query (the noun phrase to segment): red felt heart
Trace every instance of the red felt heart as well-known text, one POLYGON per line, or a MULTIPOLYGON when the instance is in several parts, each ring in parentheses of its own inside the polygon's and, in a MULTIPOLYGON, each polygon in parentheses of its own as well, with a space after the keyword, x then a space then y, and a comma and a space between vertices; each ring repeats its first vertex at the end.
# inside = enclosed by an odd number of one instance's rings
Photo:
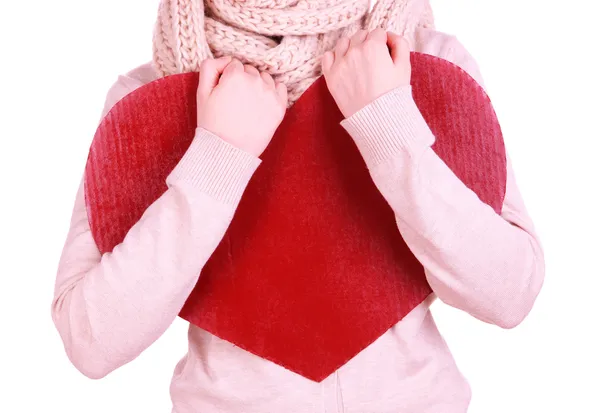
MULTIPOLYGON (((315 82, 287 113, 246 190, 227 233, 206 266, 180 314, 186 320, 246 350, 315 381, 321 381, 370 344, 432 293, 422 267, 404 242, 396 226, 394 214, 373 183, 360 153, 339 122, 343 119, 322 78, 315 82)), ((101 253, 113 250, 150 204, 167 189, 165 179, 189 146, 195 133, 197 72, 161 78, 135 91, 118 102, 101 123, 92 143, 86 169, 85 193, 91 229, 101 253)), ((436 138, 433 149, 468 187, 499 214, 505 192, 506 160, 500 127, 490 101, 482 88, 461 69, 447 61, 425 54, 411 53, 413 97, 436 138)))

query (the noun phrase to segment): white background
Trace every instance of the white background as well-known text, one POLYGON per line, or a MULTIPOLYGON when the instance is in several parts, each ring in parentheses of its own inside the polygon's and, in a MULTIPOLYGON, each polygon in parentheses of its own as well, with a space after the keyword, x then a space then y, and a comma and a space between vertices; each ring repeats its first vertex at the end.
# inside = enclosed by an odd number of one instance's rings
MULTIPOLYGON (((598 58, 600 36, 592 1, 454 0, 432 0, 438 29, 457 35, 478 62, 505 134, 508 151, 512 156, 519 186, 546 249, 547 279, 533 312, 518 328, 506 331, 483 323, 438 302, 434 306, 435 317, 473 391, 472 413, 600 412, 597 390, 600 350, 597 293, 600 286, 598 195, 600 174, 598 58)), ((170 330, 139 358, 98 382, 84 377, 69 363, 49 316, 56 267, 68 227, 73 200, 108 88, 123 73, 151 59, 151 35, 156 13, 156 0, 49 1, 3 2, 0 11, 0 176, 1 184, 0 199, 0 327, 0 412, 131 412, 170 413, 169 384, 175 364, 186 350, 186 324, 178 318, 170 330)))

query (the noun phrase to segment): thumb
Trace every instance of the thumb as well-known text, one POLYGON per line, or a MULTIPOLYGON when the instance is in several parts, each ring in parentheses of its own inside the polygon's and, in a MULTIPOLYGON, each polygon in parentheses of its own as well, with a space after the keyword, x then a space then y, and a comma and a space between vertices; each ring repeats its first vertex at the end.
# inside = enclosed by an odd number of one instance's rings
POLYGON ((246 71, 243 64, 240 60, 236 59, 232 59, 229 64, 227 64, 222 74, 224 79, 225 78, 236 72, 242 71, 246 71))
POLYGON ((387 36, 387 44, 390 51, 391 57, 395 66, 401 63, 410 58, 410 47, 408 41, 404 37, 388 31, 387 36))
POLYGON ((199 72, 198 96, 206 99, 217 85, 220 77, 224 70, 230 62, 232 58, 229 55, 218 59, 207 59, 202 62, 199 72))

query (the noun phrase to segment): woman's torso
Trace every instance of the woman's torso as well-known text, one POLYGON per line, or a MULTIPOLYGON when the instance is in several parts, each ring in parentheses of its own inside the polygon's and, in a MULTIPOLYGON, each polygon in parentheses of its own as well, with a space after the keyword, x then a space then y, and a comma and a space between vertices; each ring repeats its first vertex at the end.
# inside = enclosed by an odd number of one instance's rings
MULTIPOLYGON (((435 297, 432 293, 429 298, 372 344, 321 383, 316 383, 245 351, 191 324, 188 332, 189 350, 176 366, 171 386, 173 412, 184 413, 242 412, 247 413, 436 413, 459 413, 467 411, 471 395, 469 384, 459 371, 447 346, 436 327, 429 308, 435 297)), ((418 29, 414 37, 410 39, 413 50, 438 56, 453 61, 452 46, 456 38, 430 29, 418 29)), ((127 74, 145 83, 155 79, 150 65, 144 65, 127 74)))
POLYGON ((247 413, 419 413, 437 412, 452 413, 466 412, 470 399, 470 387, 458 369, 445 342, 436 327, 429 308, 435 297, 432 293, 427 300, 417 307, 404 319, 321 383, 314 382, 287 370, 280 366, 251 354, 192 325, 189 329, 189 352, 176 366, 171 388, 171 394, 174 406, 173 412, 184 413, 242 412, 247 413))

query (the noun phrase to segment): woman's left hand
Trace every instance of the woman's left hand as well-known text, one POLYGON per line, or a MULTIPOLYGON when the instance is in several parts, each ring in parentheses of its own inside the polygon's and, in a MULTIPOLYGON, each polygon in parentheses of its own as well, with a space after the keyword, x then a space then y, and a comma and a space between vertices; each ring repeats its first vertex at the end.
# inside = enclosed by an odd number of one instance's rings
POLYGON ((359 31, 350 39, 346 37, 340 39, 333 51, 326 52, 323 57, 322 66, 324 76, 329 89, 339 108, 345 117, 349 117, 382 95, 398 87, 410 85, 411 74, 410 49, 408 42, 401 36, 387 32, 382 29, 376 29, 370 32, 363 30, 359 31))

